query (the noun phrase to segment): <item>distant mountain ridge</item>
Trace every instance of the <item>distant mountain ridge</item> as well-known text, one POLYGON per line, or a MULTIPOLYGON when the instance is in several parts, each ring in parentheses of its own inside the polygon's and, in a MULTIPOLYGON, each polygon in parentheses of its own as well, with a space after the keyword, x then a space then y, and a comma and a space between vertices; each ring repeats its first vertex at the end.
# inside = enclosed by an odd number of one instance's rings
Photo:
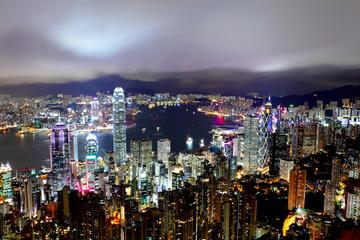
POLYGON ((272 100, 273 104, 285 106, 292 104, 296 106, 304 104, 306 100, 311 108, 316 105, 317 100, 322 100, 326 104, 332 101, 336 101, 340 104, 337 106, 341 106, 342 99, 348 98, 352 101, 357 100, 355 99, 360 99, 360 85, 357 86, 351 85, 344 86, 325 91, 317 91, 312 93, 301 95, 292 95, 281 97, 276 97, 272 100))
POLYGON ((330 101, 340 101, 344 98, 354 99, 360 96, 360 68, 334 68, 326 66, 327 67, 316 67, 300 69, 295 69, 284 72, 251 72, 233 69, 213 69, 183 72, 163 73, 140 73, 136 75, 128 75, 125 77, 115 74, 102 76, 86 81, 75 81, 63 83, 34 83, 6 85, 0 86, 0 93, 10 94, 13 96, 26 96, 30 97, 43 96, 49 94, 55 95, 59 93, 77 96, 81 94, 95 96, 96 92, 112 92, 114 88, 120 86, 124 88, 127 93, 134 93, 153 94, 157 92, 168 92, 172 94, 183 93, 193 93, 216 94, 242 96, 251 91, 258 92, 264 96, 271 95, 280 97, 272 97, 273 104, 280 104, 285 106, 289 104, 298 105, 308 101, 310 106, 314 105, 317 100, 323 100, 325 104, 330 101), (285 94, 291 92, 295 92, 299 94, 285 94), (137 79, 145 79, 149 81, 135 80, 137 79))

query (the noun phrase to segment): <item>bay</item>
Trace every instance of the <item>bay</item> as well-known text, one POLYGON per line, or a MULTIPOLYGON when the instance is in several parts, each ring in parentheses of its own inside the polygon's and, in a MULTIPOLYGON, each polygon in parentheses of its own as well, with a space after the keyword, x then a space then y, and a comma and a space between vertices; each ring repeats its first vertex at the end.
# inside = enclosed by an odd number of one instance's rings
MULTIPOLYGON (((221 126, 227 126, 231 127, 235 125, 231 120, 202 113, 197 112, 197 105, 181 105, 164 108, 162 107, 155 107, 151 109, 144 107, 140 108, 141 112, 136 115, 134 119, 136 126, 127 129, 127 148, 129 152, 129 143, 130 139, 151 139, 153 144, 153 151, 157 152, 157 140, 164 138, 170 139, 171 143, 171 151, 176 153, 194 148, 198 148, 201 140, 204 139, 205 146, 209 145, 211 141, 211 136, 209 133, 212 129, 221 126), (193 145, 186 145, 186 139, 189 136, 193 138, 193 145)), ((46 160, 50 158, 50 139, 45 134, 37 134, 35 135, 27 134, 20 136, 16 136, 14 132, 10 131, 0 133, 0 162, 5 163, 9 162, 13 170, 22 169, 26 167, 33 167, 38 170, 43 166, 49 167, 50 162, 46 160)), ((99 155, 103 156, 104 151, 111 151, 113 147, 112 132, 104 132, 102 133, 95 133, 98 139, 99 147, 99 155)), ((85 159, 85 144, 87 133, 77 135, 78 142, 79 160, 85 159)))

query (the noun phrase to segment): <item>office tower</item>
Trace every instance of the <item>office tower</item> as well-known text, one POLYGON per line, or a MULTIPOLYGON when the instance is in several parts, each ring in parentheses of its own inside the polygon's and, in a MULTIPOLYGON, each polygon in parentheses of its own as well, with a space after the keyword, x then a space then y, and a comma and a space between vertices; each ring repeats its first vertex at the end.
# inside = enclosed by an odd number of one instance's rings
POLYGON ((96 162, 98 155, 98 145, 97 138, 94 134, 89 134, 86 139, 86 144, 85 148, 86 152, 86 178, 87 186, 91 192, 95 190, 95 179, 94 181, 95 176, 96 162))
POLYGON ((113 98, 113 147, 115 154, 115 162, 116 166, 120 166, 120 165, 124 166, 126 161, 126 120, 125 99, 125 95, 123 90, 120 86, 114 89, 113 98))
POLYGON ((0 201, 1 203, 6 202, 11 203, 12 201, 12 195, 11 176, 11 172, 12 170, 8 162, 5 166, 2 162, 1 164, 0 171, 0 201))
POLYGON ((319 100, 317 100, 317 104, 316 108, 320 110, 323 110, 323 101, 319 100))
POLYGON ((180 163, 179 163, 172 172, 172 188, 175 189, 181 189, 183 188, 184 178, 184 170, 180 163))
POLYGON ((336 189, 339 186, 340 180, 341 161, 341 158, 338 156, 334 156, 332 160, 332 164, 331 179, 331 185, 335 187, 336 189))
POLYGON ((32 183, 30 177, 29 179, 25 179, 23 183, 24 185, 24 195, 23 199, 24 203, 24 207, 26 214, 28 218, 32 218, 34 214, 33 198, 32 183))
POLYGON ((78 156, 78 140, 77 136, 74 136, 73 139, 73 147, 74 159, 77 163, 79 159, 78 156))
POLYGON ((305 203, 306 183, 306 170, 300 169, 300 167, 296 166, 290 171, 290 177, 288 195, 288 209, 292 211, 295 207, 296 208, 304 209, 305 203))
POLYGON ((56 192, 60 191, 66 185, 70 185, 71 179, 70 154, 70 134, 67 127, 62 123, 57 123, 52 131, 51 140, 51 154, 52 152, 51 159, 52 179, 53 191, 56 192))
POLYGON ((241 211, 242 215, 241 223, 242 229, 241 230, 242 239, 247 239, 251 240, 255 239, 256 227, 257 204, 257 201, 255 196, 249 194, 245 194, 242 199, 241 211))
POLYGON ((330 183, 328 183, 325 187, 324 209, 324 213, 331 215, 333 215, 335 210, 335 192, 340 183, 341 160, 342 159, 338 156, 333 156, 332 161, 332 165, 331 178, 330 183))
POLYGON ((315 153, 316 149, 316 144, 317 128, 317 124, 315 123, 305 123, 304 126, 303 144, 302 151, 302 156, 305 157, 315 153))
POLYGON ((17 179, 13 179, 11 183, 12 193, 12 199, 13 205, 15 209, 19 209, 21 210, 22 203, 21 200, 22 195, 21 192, 22 192, 21 187, 22 183, 17 179))
POLYGON ((304 130, 305 130, 303 126, 296 126, 291 130, 293 130, 292 134, 291 147, 291 157, 294 158, 298 158, 303 156, 302 152, 303 148, 303 146, 304 130))
POLYGON ((259 143, 258 130, 259 122, 256 116, 247 116, 245 122, 245 133, 244 154, 244 172, 247 174, 252 174, 256 172, 258 168, 258 160, 259 152, 258 154, 259 147, 259 143))
POLYGON ((98 98, 93 98, 93 101, 91 101, 91 122, 99 121, 99 103, 98 98))
POLYGON ((109 165, 108 174, 108 183, 115 184, 116 180, 116 166, 115 161, 114 154, 113 151, 111 155, 109 155, 108 160, 108 167, 109 165))
POLYGON ((158 161, 162 161, 165 165, 167 168, 168 164, 168 159, 170 155, 171 151, 171 144, 169 139, 159 139, 157 142, 157 159, 158 161))
POLYGON ((288 181, 289 181, 290 177, 290 171, 293 169, 294 165, 294 161, 292 160, 281 159, 280 162, 280 178, 285 180, 288 181))
POLYGON ((287 155, 287 134, 275 133, 273 133, 272 135, 271 133, 270 151, 269 172, 269 174, 273 176, 278 177, 280 173, 280 162, 282 159, 286 159, 287 155))
POLYGON ((152 161, 152 141, 149 139, 145 139, 139 140, 133 139, 131 140, 130 141, 130 155, 134 164, 146 167, 147 174, 150 174, 150 170, 152 161))
POLYGON ((59 214, 62 216, 66 216, 69 220, 70 218, 70 200, 69 198, 70 190, 68 186, 65 186, 61 191, 59 191, 58 196, 58 200, 59 214))
POLYGON ((269 160, 269 145, 270 135, 272 128, 272 116, 271 111, 272 105, 269 98, 269 100, 265 105, 265 109, 262 110, 259 121, 259 156, 258 163, 260 168, 262 168, 266 166, 269 160))
POLYGON ((335 187, 331 185, 327 184, 325 187, 324 204, 324 213, 329 215, 333 215, 335 212, 335 187))

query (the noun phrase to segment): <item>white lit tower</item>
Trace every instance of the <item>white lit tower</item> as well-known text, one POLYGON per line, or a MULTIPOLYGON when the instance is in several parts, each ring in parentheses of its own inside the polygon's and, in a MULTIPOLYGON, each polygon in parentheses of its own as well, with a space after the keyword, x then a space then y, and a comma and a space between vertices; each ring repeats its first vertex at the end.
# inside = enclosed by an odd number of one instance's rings
POLYGON ((94 191, 95 189, 95 176, 96 162, 98 154, 98 144, 97 137, 93 134, 89 134, 86 139, 86 144, 85 148, 86 152, 86 177, 87 187, 91 190, 89 191, 94 191))
POLYGON ((61 191, 63 187, 67 185, 70 186, 71 178, 70 155, 70 133, 68 129, 64 123, 56 123, 56 124, 52 131, 51 138, 51 157, 52 183, 54 192, 61 191))
POLYGON ((93 101, 91 101, 91 120, 92 122, 97 121, 99 121, 99 102, 98 98, 93 98, 93 101))
POLYGON ((258 168, 258 162, 259 140, 258 132, 259 128, 259 122, 257 117, 252 115, 248 115, 250 116, 246 116, 245 124, 244 141, 244 172, 247 174, 252 174, 256 172, 258 168))
POLYGON ((12 203, 12 188, 11 183, 12 179, 11 172, 12 170, 8 162, 5 166, 2 162, 1 164, 0 171, 0 180, 1 178, 0 185, 0 200, 1 202, 5 202, 12 203))
POLYGON ((117 87, 114 91, 113 96, 113 147, 115 155, 115 163, 117 167, 121 166, 125 166, 126 160, 126 121, 125 102, 125 98, 124 91, 121 87, 117 87))
POLYGON ((171 143, 169 139, 159 139, 157 142, 157 159, 158 161, 162 161, 166 166, 167 168, 168 164, 168 159, 170 155, 171 151, 171 143))
POLYGON ((265 108, 262 107, 262 110, 259 121, 259 155, 258 163, 260 168, 262 168, 266 166, 268 162, 269 158, 269 145, 270 137, 272 126, 272 115, 271 113, 272 105, 270 101, 270 97, 269 96, 269 101, 265 103, 265 108))

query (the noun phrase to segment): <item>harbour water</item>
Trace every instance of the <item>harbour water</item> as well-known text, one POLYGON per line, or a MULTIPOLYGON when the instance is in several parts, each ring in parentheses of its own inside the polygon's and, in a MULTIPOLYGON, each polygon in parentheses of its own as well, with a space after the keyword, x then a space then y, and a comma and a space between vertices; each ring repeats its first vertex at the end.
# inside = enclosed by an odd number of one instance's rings
MULTIPOLYGON (((164 108, 162 107, 157 107, 150 109, 146 107, 141 108, 141 113, 137 114, 134 120, 136 126, 127 129, 127 148, 129 152, 129 139, 139 139, 150 138, 153 142, 153 151, 157 151, 156 140, 163 138, 167 138, 171 140, 171 148, 172 152, 179 152, 199 147, 203 138, 205 146, 210 144, 211 138, 209 131, 215 127, 229 125, 231 126, 235 124, 229 119, 227 120, 221 117, 211 116, 197 112, 195 105, 183 105, 164 108), (192 145, 187 145, 186 140, 189 135, 193 140, 192 145)), ((50 140, 47 135, 41 134, 25 134, 17 137, 14 132, 9 131, 0 133, 0 162, 4 163, 9 162, 13 170, 20 169, 27 167, 36 167, 38 170, 43 166, 49 167, 50 147, 50 140)), ((112 132, 104 132, 102 133, 95 133, 98 139, 99 145, 99 155, 103 157, 103 152, 112 150, 112 132)), ((88 133, 78 134, 78 148, 80 160, 85 158, 85 140, 88 133)))

